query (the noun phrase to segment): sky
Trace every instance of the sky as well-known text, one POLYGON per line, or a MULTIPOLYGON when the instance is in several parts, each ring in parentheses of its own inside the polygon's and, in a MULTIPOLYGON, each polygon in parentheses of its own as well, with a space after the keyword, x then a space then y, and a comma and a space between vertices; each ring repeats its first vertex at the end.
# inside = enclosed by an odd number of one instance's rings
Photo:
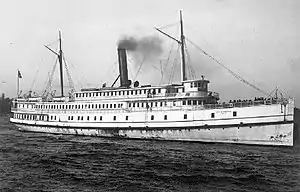
MULTIPOLYGON (((69 70, 77 90, 84 87, 101 87, 104 82, 110 86, 118 75, 117 54, 117 43, 123 36, 131 36, 139 39, 150 36, 161 39, 163 50, 156 58, 148 60, 139 68, 142 62, 135 59, 129 52, 129 79, 140 81, 140 84, 159 84, 176 83, 180 82, 180 68, 176 42, 155 31, 155 27, 161 28, 166 32, 175 37, 179 37, 179 10, 183 10, 184 30, 186 38, 196 44, 215 58, 248 81, 268 93, 272 92, 277 87, 287 96, 295 97, 296 106, 300 107, 300 88, 299 84, 300 66, 300 4, 300 0, 191 0, 187 1, 179 0, 112 0, 108 1, 96 0, 32 0, 20 1, 12 0, 8 1, 0 0, 0 21, 1 25, 0 40, 0 93, 4 92, 7 96, 12 97, 16 96, 17 69, 21 71, 23 77, 20 81, 20 89, 25 93, 30 90, 40 93, 45 89, 48 78, 56 61, 56 56, 43 46, 48 44, 53 50, 57 50, 58 31, 62 32, 62 46, 69 70), (168 60, 170 49, 172 51, 168 60)), ((189 56, 188 73, 192 70, 198 79, 203 75, 210 81, 210 90, 219 93, 222 100, 253 98, 262 94, 249 86, 236 79, 227 71, 187 42, 189 56)), ((59 94, 59 83, 58 68, 56 68, 53 78, 53 87, 59 94)), ((68 77, 64 81, 68 86, 68 77)))

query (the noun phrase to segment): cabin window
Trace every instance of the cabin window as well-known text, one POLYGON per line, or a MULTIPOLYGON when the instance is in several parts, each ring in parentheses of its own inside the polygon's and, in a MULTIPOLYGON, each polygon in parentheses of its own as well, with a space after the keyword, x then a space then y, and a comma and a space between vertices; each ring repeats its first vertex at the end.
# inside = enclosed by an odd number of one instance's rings
POLYGON ((125 91, 122 91, 122 95, 125 95, 125 91))
POLYGON ((195 100, 193 100, 193 105, 197 105, 197 101, 195 100))
POLYGON ((116 108, 116 104, 114 104, 114 108, 116 108))
POLYGON ((94 108, 94 104, 91 105, 92 109, 94 108))
POLYGON ((99 104, 99 108, 101 108, 101 104, 99 104))
POLYGON ((128 120, 128 116, 126 116, 125 120, 128 120))
POLYGON ((142 90, 139 90, 139 94, 142 94, 142 90))
POLYGON ((87 120, 89 120, 89 116, 87 116, 87 120))
POLYGON ((78 116, 78 122, 80 120, 80 116, 78 116))
POLYGON ((137 103, 137 107, 139 107, 139 103, 137 103))
POLYGON ((187 119, 187 114, 184 114, 184 119, 187 119))
POLYGON ((185 100, 181 102, 183 103, 181 104, 186 105, 186 101, 185 100))
MULTIPOLYGON (((71 120, 73 120, 73 116, 71 116, 71 120)), ((56 117, 55 115, 55 119, 56 121, 56 117)))
POLYGON ((135 95, 139 94, 138 93, 137 89, 136 91, 135 89, 135 95))
POLYGON ((102 108, 105 108, 105 104, 102 104, 102 108))
POLYGON ((173 106, 176 106, 176 101, 173 101, 173 106))
POLYGON ((129 107, 131 107, 131 103, 129 103, 129 107))
POLYGON ((233 116, 237 116, 237 112, 235 111, 233 111, 233 116))
POLYGON ((133 90, 131 90, 131 95, 133 95, 133 90))
POLYGON ((161 89, 159 87, 158 92, 159 93, 161 93, 161 89))
POLYGON ((108 109, 109 108, 109 104, 106 104, 106 108, 108 109))
POLYGON ((92 96, 90 92, 89 95, 90 98, 92 96))
POLYGON ((154 120, 154 115, 151 115, 151 120, 154 120))
POLYGON ((116 116, 114 116, 113 118, 114 122, 116 120, 116 116))
POLYGON ((164 115, 164 120, 167 120, 167 115, 164 115))
POLYGON ((146 88, 144 91, 144 94, 148 93, 147 92, 146 88))
POLYGON ((100 116, 100 121, 102 121, 102 116, 100 116))
POLYGON ((83 120, 83 116, 81 116, 81 120, 83 120))
POLYGON ((134 106, 132 107, 135 107, 135 103, 131 104, 134 106))
POLYGON ((215 118, 215 113, 211 113, 211 118, 215 118))
POLYGON ((96 121, 97 117, 95 115, 94 117, 94 121, 96 121))
POLYGON ((112 108, 112 104, 110 104, 110 108, 112 108))
POLYGON ((191 105, 191 100, 188 100, 187 104, 188 102, 188 105, 191 105))

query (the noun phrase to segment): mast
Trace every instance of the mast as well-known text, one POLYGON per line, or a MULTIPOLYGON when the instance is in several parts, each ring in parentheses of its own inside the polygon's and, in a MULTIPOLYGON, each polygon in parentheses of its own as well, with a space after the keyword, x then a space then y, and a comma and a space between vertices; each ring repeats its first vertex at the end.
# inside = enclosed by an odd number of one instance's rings
POLYGON ((63 69, 62 56, 63 52, 62 54, 62 48, 61 37, 61 33, 59 30, 59 50, 60 48, 58 58, 59 58, 60 70, 60 74, 61 90, 61 94, 62 98, 64 96, 63 89, 63 69))
POLYGON ((181 38, 181 44, 180 42, 181 48, 181 81, 183 81, 187 80, 185 70, 185 46, 184 48, 185 43, 185 39, 183 31, 183 23, 182 16, 182 12, 180 9, 180 21, 181 35, 180 40, 181 38))

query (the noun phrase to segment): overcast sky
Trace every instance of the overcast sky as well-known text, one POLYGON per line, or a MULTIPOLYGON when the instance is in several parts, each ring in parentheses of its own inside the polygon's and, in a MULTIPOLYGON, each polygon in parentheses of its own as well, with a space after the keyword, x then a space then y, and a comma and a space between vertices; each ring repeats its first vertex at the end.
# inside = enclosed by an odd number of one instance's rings
MULTIPOLYGON (((188 1, 170 0, 126 0, 94 1, 64 0, 45 0, 7 1, 1 0, 0 13, 1 32, 0 39, 0 92, 5 92, 9 97, 16 95, 16 77, 19 68, 23 76, 21 80, 21 89, 25 92, 31 89, 36 92, 41 93, 46 84, 47 78, 53 67, 56 57, 43 46, 48 45, 57 51, 58 30, 62 31, 63 51, 77 89, 84 87, 99 87, 105 82, 110 86, 118 74, 118 66, 114 64, 117 60, 117 42, 123 35, 130 35, 139 38, 150 36, 161 38, 164 52, 155 59, 147 62, 142 67, 138 76, 136 74, 140 64, 134 62, 133 58, 129 64, 129 78, 138 80, 143 84, 164 84, 169 82, 173 64, 177 54, 172 54, 162 79, 160 71, 160 63, 165 64, 171 48, 176 53, 177 46, 172 40, 158 33, 154 28, 176 23, 179 18, 179 10, 183 10, 186 37, 191 40, 231 69, 266 92, 270 92, 277 87, 283 90, 286 94, 296 97, 297 106, 300 107, 300 88, 299 84, 300 66, 300 0, 192 0, 188 1)), ((190 63, 199 79, 203 75, 210 80, 210 89, 219 93, 222 100, 250 98, 261 95, 259 92, 237 80, 225 70, 200 52, 187 42, 190 58, 190 63)), ((173 36, 178 37, 178 25, 171 26, 163 29, 173 36)), ((180 80, 180 65, 174 65, 175 71, 172 79, 174 84, 180 80)), ((59 90, 58 68, 53 79, 53 88, 59 90)))

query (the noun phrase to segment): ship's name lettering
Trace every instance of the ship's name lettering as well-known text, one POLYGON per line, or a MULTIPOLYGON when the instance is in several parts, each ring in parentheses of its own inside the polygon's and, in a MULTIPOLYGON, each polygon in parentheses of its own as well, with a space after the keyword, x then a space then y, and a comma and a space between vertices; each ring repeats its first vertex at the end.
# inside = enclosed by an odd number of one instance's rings
POLYGON ((224 110, 226 111, 216 111, 216 113, 226 114, 227 113, 232 113, 232 111, 228 110, 224 110))

